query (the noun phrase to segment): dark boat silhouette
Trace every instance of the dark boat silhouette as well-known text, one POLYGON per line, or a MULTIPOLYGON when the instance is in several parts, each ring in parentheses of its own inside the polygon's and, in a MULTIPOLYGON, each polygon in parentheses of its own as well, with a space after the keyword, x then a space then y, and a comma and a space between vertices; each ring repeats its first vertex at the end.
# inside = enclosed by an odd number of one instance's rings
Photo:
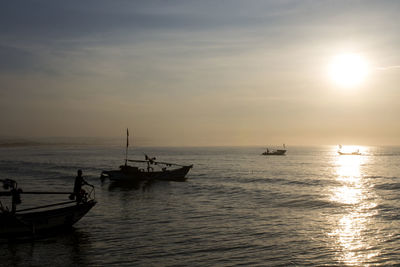
POLYGON ((261 154, 263 155, 285 155, 285 154, 287 150, 286 151, 285 147, 286 149, 285 144, 283 144, 283 148, 285 149, 269 150, 268 147, 266 151, 261 154))
POLYGON ((0 202, 0 238, 5 239, 13 239, 30 237, 34 237, 42 235, 55 234, 69 228, 83 217, 96 203, 94 196, 94 186, 87 184, 91 189, 87 191, 82 189, 81 192, 81 198, 79 200, 74 200, 17 210, 17 205, 21 203, 21 195, 34 195, 32 194, 50 195, 61 194, 70 195, 72 192, 25 192, 18 188, 16 181, 10 179, 0 180, 5 191, 1 191, 0 196, 5 197, 7 196, 12 198, 12 207, 5 206, 0 202))
POLYGON ((187 179, 186 176, 189 171, 194 165, 181 165, 173 163, 164 162, 156 161, 155 158, 150 158, 146 155, 144 160, 125 160, 127 162, 143 163, 147 165, 142 168, 135 166, 130 166, 126 164, 120 166, 119 170, 115 170, 103 171, 101 174, 102 181, 106 178, 110 179, 110 181, 127 182, 134 182, 154 180, 171 181, 184 181, 187 179), (167 169, 174 166, 178 168, 172 169, 167 169), (155 170, 155 168, 159 168, 159 170, 155 170))
POLYGON ((184 181, 187 179, 186 176, 189 171, 194 165, 182 165, 174 163, 163 162, 157 161, 155 157, 150 157, 145 154, 145 160, 128 160, 129 135, 129 131, 127 128, 126 153, 125 164, 120 166, 117 170, 103 170, 100 177, 103 182, 107 178, 111 181, 115 182, 126 183, 125 182, 136 183, 143 181, 151 181, 155 180, 170 181, 184 181), (127 162, 132 162, 144 165, 142 167, 134 166, 129 166, 127 162), (177 167, 173 169, 172 167, 177 167))

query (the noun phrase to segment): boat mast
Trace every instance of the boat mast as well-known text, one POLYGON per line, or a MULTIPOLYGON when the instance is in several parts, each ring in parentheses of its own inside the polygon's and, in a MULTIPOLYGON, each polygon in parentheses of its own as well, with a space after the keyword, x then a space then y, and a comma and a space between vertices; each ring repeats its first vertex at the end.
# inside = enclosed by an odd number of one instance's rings
POLYGON ((126 147, 126 155, 125 162, 125 166, 127 166, 128 156, 129 139, 129 131, 127 127, 127 132, 126 147))

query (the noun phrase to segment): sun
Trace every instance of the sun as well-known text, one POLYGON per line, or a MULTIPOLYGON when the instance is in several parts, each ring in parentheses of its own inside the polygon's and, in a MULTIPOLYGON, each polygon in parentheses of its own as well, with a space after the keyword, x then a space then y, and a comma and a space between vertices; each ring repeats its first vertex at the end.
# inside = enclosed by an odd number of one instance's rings
POLYGON ((349 88, 357 86, 361 84, 366 79, 368 72, 368 64, 365 58, 359 54, 353 53, 347 54, 341 54, 334 57, 333 58, 329 66, 329 75, 333 82, 341 87, 349 88))

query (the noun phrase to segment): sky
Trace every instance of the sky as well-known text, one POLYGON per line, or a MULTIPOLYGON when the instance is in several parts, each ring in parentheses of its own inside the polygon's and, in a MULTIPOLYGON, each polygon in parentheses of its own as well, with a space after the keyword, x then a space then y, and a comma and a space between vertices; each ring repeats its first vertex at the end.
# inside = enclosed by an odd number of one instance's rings
POLYGON ((131 142, 137 145, 169 146, 260 145, 319 145, 323 144, 400 145, 399 102, 400 66, 399 1, 246 1, 238 0, 220 1, 164 0, 160 1, 108 0, 36 0, 20 1, 0 1, 0 137, 31 138, 61 137, 70 138, 82 137, 123 139, 129 127, 131 142), (362 56, 368 63, 368 73, 360 84, 347 88, 339 87, 329 76, 329 65, 334 57, 344 53, 355 53, 362 56))

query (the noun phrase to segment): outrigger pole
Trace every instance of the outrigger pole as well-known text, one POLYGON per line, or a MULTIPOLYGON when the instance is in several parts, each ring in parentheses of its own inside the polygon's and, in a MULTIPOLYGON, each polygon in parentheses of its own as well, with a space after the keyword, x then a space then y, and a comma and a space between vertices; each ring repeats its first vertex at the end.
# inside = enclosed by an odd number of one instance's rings
POLYGON ((175 163, 161 162, 153 160, 127 160, 130 162, 147 163, 154 162, 150 164, 156 164, 154 165, 161 164, 169 166, 177 166, 186 167, 186 165, 177 164, 175 163))

